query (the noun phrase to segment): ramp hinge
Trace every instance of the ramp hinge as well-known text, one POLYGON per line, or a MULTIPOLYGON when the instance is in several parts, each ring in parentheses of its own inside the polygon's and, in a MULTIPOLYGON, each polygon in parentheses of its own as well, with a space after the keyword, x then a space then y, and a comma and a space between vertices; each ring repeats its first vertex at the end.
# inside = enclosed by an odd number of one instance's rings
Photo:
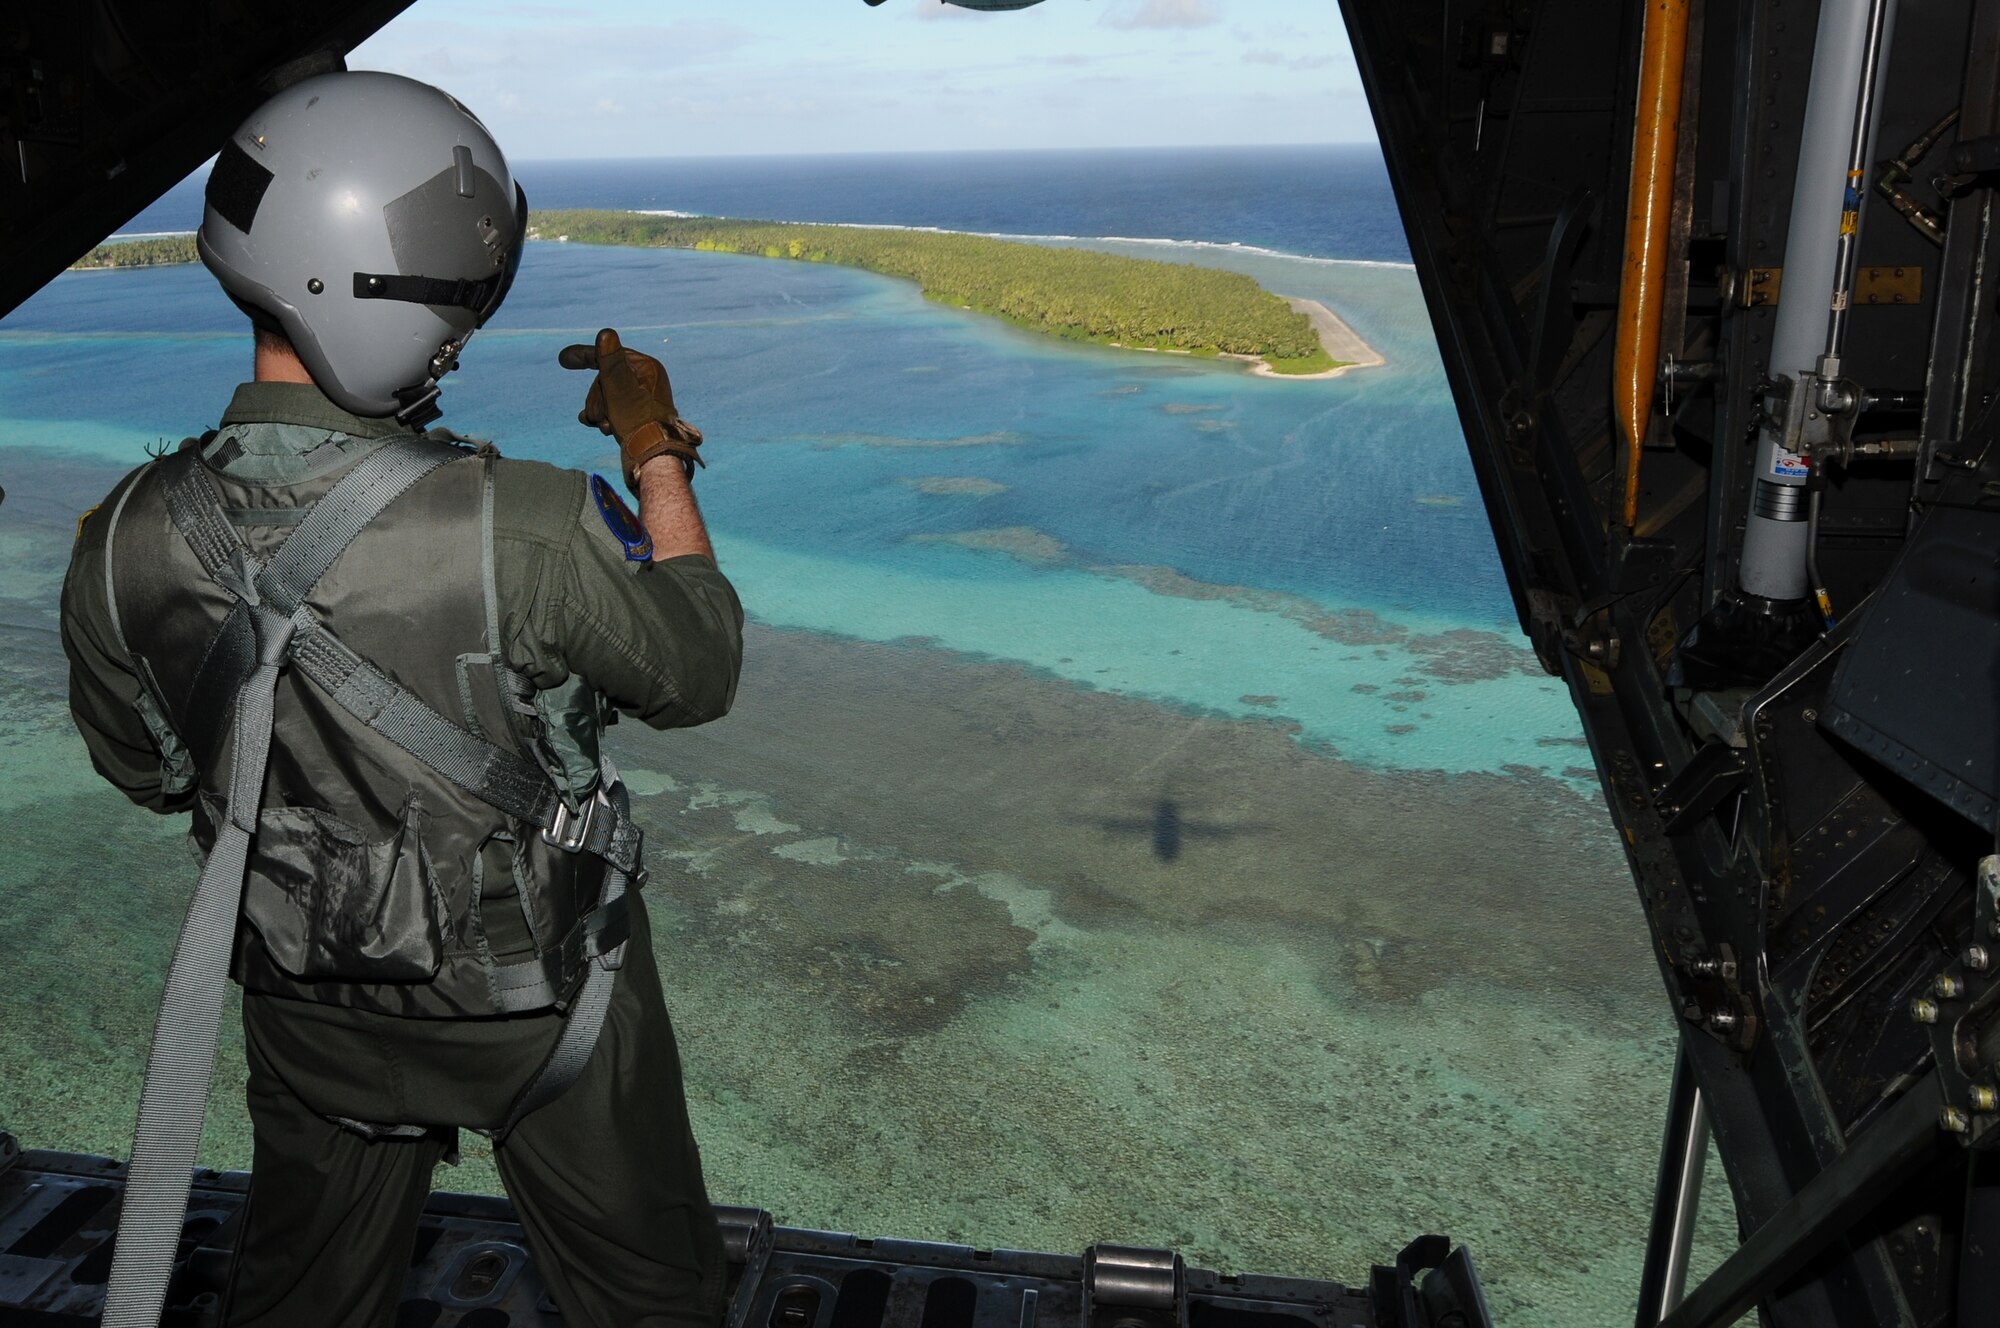
POLYGON ((1186 1328, 1188 1321, 1185 1266, 1180 1254, 1169 1250, 1102 1244, 1090 1247, 1085 1253, 1085 1328, 1186 1328))

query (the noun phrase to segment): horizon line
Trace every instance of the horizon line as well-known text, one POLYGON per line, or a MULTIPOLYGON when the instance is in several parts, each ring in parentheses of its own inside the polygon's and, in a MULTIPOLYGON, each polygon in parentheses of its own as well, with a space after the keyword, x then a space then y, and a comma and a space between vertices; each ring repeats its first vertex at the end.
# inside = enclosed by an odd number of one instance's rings
POLYGON ((1362 140, 1265 143, 1138 145, 918 148, 864 148, 830 151, 744 151, 647 155, 615 155, 548 157, 526 155, 512 159, 522 163, 549 164, 751 159, 775 160, 897 156, 975 156, 1013 154, 1081 155, 1090 153, 1119 152, 1265 151, 1295 149, 1330 148, 1379 148, 1379 141, 1372 138, 1362 140))

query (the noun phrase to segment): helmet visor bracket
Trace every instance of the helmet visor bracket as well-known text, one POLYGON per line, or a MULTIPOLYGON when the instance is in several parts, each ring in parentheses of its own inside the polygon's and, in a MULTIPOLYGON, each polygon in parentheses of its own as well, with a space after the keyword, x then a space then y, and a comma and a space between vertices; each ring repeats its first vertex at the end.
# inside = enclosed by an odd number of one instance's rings
MULTIPOLYGON (((396 262, 396 272, 353 272, 355 300, 393 300, 445 310, 460 308, 472 313, 472 329, 481 326, 499 309, 520 265, 520 248, 528 223, 528 194, 514 181, 512 233, 493 226, 502 184, 482 168, 456 163, 382 208, 396 262), (484 276, 429 276, 434 272, 463 272, 479 253, 488 269, 484 276)), ((445 316, 455 326, 464 326, 462 319, 445 316)))
POLYGON ((496 312, 510 290, 519 268, 527 232, 528 205, 523 187, 515 181, 515 223, 513 239, 504 256, 498 282, 488 303, 477 311, 477 326, 482 326, 496 312))

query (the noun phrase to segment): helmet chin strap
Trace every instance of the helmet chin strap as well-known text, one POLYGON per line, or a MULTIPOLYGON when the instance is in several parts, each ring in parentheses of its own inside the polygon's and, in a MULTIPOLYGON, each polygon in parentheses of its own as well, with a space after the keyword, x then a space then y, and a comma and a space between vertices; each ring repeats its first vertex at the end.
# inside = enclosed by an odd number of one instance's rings
POLYGON ((440 389, 434 380, 428 380, 422 385, 397 389, 394 394, 397 400, 403 404, 393 417, 398 424, 409 429, 418 430, 442 416, 442 410, 436 404, 440 389))
POLYGON ((438 380, 458 367, 458 357, 463 348, 465 337, 445 341, 429 362, 427 379, 420 385, 398 389, 394 394, 402 406, 393 417, 404 428, 419 429, 443 415, 436 403, 440 393, 438 380))

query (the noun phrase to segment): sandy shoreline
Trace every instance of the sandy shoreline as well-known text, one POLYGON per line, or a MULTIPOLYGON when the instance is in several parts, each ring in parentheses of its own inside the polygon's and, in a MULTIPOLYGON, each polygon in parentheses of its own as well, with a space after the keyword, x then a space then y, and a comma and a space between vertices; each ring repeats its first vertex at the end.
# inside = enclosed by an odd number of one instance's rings
MULTIPOLYGON (((1280 296, 1290 307, 1308 317, 1325 351, 1340 363, 1332 369, 1311 373, 1284 373, 1275 369, 1261 356, 1221 352, 1217 358, 1246 362, 1252 375, 1298 381, 1311 381, 1337 378, 1353 370, 1384 366, 1388 361, 1321 301, 1298 297, 1280 296)), ((1111 348, 1172 355, 1192 356, 1192 352, 1174 348, 1134 347, 1110 341, 1111 348)))
POLYGON ((1253 362, 1251 372, 1259 376, 1312 380, 1336 378, 1353 370, 1383 366, 1387 361, 1342 319, 1320 301, 1280 295, 1292 309, 1307 316, 1319 337, 1322 347, 1336 360, 1344 362, 1332 369, 1310 374, 1281 374, 1259 358, 1253 362))

